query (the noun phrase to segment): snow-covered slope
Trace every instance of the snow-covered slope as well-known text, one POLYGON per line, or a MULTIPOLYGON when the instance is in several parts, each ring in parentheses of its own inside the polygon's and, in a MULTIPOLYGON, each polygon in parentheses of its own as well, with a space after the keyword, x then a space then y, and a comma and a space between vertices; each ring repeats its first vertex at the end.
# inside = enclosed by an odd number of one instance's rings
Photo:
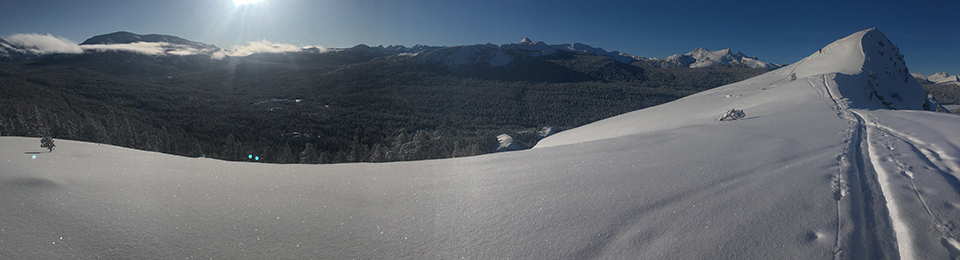
POLYGON ((922 109, 925 98, 924 92, 915 80, 904 72, 905 65, 899 53, 882 34, 863 31, 838 40, 798 62, 744 81, 720 87, 686 97, 677 101, 603 120, 583 127, 562 132, 540 142, 537 147, 553 146, 636 134, 694 124, 716 124, 709 119, 715 119, 730 108, 744 109, 748 117, 761 116, 784 109, 809 109, 812 103, 805 99, 833 100, 823 95, 831 94, 848 107, 873 109, 890 107, 904 109, 922 109), (803 88, 810 88, 813 81, 820 85, 828 85, 832 92, 796 92, 803 88), (799 108, 787 106, 795 103, 799 108))
POLYGON ((960 154, 960 139, 954 139, 941 132, 960 126, 960 120, 953 115, 922 112, 885 110, 889 108, 919 110, 924 107, 924 91, 908 73, 898 49, 879 31, 872 29, 859 32, 837 41, 796 63, 751 79, 693 95, 671 103, 618 116, 557 134, 540 142, 538 148, 579 144, 584 145, 601 140, 645 137, 649 143, 664 139, 675 140, 682 133, 674 150, 688 150, 704 156, 683 157, 692 163, 709 165, 712 169, 745 163, 739 158, 727 158, 746 154, 773 167, 788 167, 795 174, 820 174, 831 181, 839 224, 835 234, 838 255, 858 255, 897 254, 906 259, 928 259, 958 255, 960 230, 943 228, 960 219, 957 204, 948 201, 959 199, 958 171, 951 168, 960 154), (820 169, 792 165, 801 161, 826 162, 819 158, 791 157, 786 154, 804 152, 833 154, 836 165, 820 169), (729 108, 743 109, 747 115, 745 120, 730 122, 715 122, 716 118, 729 108), (711 156, 701 152, 698 147, 727 144, 724 149, 711 156), (850 243, 860 236, 869 238, 865 248, 857 249, 850 243), (893 223, 891 228, 865 226, 865 220, 893 223), (938 201, 937 209, 917 200, 938 201), (757 153, 770 146, 780 146, 784 149, 757 153), (889 122, 912 130, 897 130, 889 122), (904 121, 908 118, 924 118, 913 123, 904 121), (876 235, 863 232, 872 229, 880 229, 876 235))
POLYGON ((757 68, 774 69, 782 67, 783 65, 764 62, 753 56, 748 56, 739 51, 735 53, 731 52, 730 49, 726 49, 715 51, 711 51, 701 47, 685 54, 675 54, 662 59, 651 59, 651 64, 655 66, 668 68, 673 67, 680 67, 699 68, 719 66, 741 66, 753 68, 757 68))
POLYGON ((464 158, 400 163, 327 165, 272 165, 180 157, 58 139, 55 152, 40 151, 38 138, 0 137, 0 254, 0 259, 118 258, 340 259, 507 258, 565 259, 576 258, 631 259, 943 259, 960 257, 960 180, 960 133, 960 117, 917 110, 888 110, 884 108, 919 109, 923 102, 917 81, 903 80, 889 57, 899 57, 895 49, 878 30, 865 30, 840 40, 789 67, 660 106, 622 115, 544 138, 536 149, 464 158), (747 118, 716 123, 717 116, 731 108, 744 109, 747 118))

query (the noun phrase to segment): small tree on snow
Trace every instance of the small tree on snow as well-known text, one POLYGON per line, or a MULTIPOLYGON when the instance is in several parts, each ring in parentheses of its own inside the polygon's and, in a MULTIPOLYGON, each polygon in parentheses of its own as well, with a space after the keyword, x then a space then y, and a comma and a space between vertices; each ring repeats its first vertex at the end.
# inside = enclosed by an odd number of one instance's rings
POLYGON ((51 137, 47 136, 41 139, 41 146, 39 147, 46 148, 47 148, 49 152, 53 152, 52 151, 55 147, 54 141, 51 137))
POLYGON ((726 112, 723 116, 718 119, 718 121, 728 121, 741 119, 745 117, 745 112, 742 110, 735 109, 731 109, 726 112))

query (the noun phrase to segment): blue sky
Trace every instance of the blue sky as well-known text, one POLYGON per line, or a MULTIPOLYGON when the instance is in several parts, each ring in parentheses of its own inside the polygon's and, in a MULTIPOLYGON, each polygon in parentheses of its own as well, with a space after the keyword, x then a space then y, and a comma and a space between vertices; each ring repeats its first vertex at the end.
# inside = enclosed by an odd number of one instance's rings
POLYGON ((491 43, 498 44, 516 42, 525 37, 553 44, 578 42, 647 57, 663 57, 676 53, 684 53, 701 46, 712 50, 730 48, 769 62, 792 63, 837 39, 866 28, 877 27, 900 47, 912 71, 927 74, 944 71, 956 76, 960 71, 960 0, 884 1, 693 1, 671 0, 647 1, 522 1, 488 0, 484 1, 428 0, 395 1, 385 0, 265 0, 258 4, 236 7, 231 0, 91 1, 39 1, 7 1, 0 17, 0 36, 22 33, 47 33, 80 42, 95 35, 123 31, 145 34, 155 33, 174 35, 227 48, 261 40, 298 45, 318 45, 326 47, 349 47, 357 44, 380 45, 400 44, 410 46, 416 44, 443 46, 491 43))

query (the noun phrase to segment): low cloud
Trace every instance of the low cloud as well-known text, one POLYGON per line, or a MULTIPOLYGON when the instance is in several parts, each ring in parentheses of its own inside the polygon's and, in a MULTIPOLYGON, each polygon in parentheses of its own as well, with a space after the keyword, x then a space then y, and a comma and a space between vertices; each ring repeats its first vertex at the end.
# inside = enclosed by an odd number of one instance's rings
POLYGON ((246 45, 234 45, 231 50, 206 48, 201 50, 193 46, 163 42, 141 42, 118 44, 94 44, 80 45, 68 39, 47 34, 15 34, 2 38, 13 46, 1 45, 18 51, 37 55, 57 53, 79 54, 86 52, 100 52, 117 51, 132 52, 151 56, 174 55, 181 56, 202 54, 207 55, 214 59, 222 59, 226 57, 240 57, 260 53, 313 52, 324 52, 328 50, 321 46, 308 46, 300 47, 289 44, 275 43, 265 40, 250 42, 246 45))
MULTIPOLYGON (((233 46, 231 50, 221 50, 211 55, 212 58, 217 59, 222 59, 228 56, 246 56, 257 53, 273 53, 296 52, 302 51, 305 48, 303 48, 288 44, 274 43, 265 40, 254 42, 250 42, 244 46, 233 46)), ((322 46, 317 48, 323 50, 322 46)), ((318 46, 309 46, 313 48, 318 46)))
POLYGON ((301 48, 303 51, 307 51, 311 50, 321 52, 326 52, 327 50, 326 48, 318 45, 319 46, 314 46, 308 45, 301 48))
POLYGON ((23 51, 35 54, 70 53, 78 54, 84 52, 77 43, 65 38, 53 36, 49 34, 14 34, 3 38, 12 44, 17 48, 23 51))
POLYGON ((161 55, 177 55, 181 56, 188 55, 202 54, 206 51, 206 53, 210 53, 212 51, 208 50, 202 51, 188 45, 174 44, 166 42, 133 42, 135 43, 117 44, 101 44, 83 45, 79 46, 84 50, 101 52, 106 51, 124 51, 156 56, 161 55))
POLYGON ((170 44, 169 43, 163 42, 134 42, 136 43, 118 44, 100 44, 84 45, 80 46, 82 49, 101 52, 106 51, 121 51, 134 52, 149 55, 164 55, 165 53, 164 47, 170 44))

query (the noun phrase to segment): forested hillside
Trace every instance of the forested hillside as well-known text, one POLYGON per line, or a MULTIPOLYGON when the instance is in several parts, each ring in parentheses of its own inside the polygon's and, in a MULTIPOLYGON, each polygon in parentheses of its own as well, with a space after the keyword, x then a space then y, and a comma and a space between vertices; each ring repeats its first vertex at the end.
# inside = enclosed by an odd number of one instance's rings
MULTIPOLYGON (((951 83, 943 83, 937 84, 924 84, 922 85, 925 91, 932 96, 942 103, 947 104, 960 104, 960 85, 951 83)), ((956 109, 950 112, 957 114, 960 114, 960 110, 956 109)))
POLYGON ((313 53, 262 54, 219 60, 195 56, 166 56, 156 57, 118 52, 86 54, 68 58, 0 62, 0 103, 0 135, 40 136, 96 142, 195 157, 203 156, 228 160, 255 160, 274 163, 326 163, 399 161, 467 156, 493 152, 499 134, 509 134, 524 148, 532 147, 539 139, 537 132, 544 127, 567 129, 623 113, 671 101, 696 92, 749 78, 767 70, 729 67, 664 69, 647 66, 642 62, 626 64, 595 55, 562 52, 544 57, 519 57, 504 67, 474 65, 454 68, 416 62, 418 56, 381 54, 366 47, 335 52, 313 53))

